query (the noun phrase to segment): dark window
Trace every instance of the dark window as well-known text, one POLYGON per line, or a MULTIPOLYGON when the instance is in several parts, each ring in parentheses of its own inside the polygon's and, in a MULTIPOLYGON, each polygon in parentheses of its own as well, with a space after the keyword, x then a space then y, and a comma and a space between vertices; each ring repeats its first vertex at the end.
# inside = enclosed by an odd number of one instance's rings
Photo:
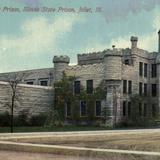
POLYGON ((93 92, 93 80, 87 80, 87 94, 92 94, 93 92))
POLYGON ((147 77, 148 68, 148 64, 145 63, 144 66, 144 77, 147 77))
POLYGON ((144 105, 143 116, 146 117, 147 115, 147 104, 145 102, 144 105))
POLYGON ((126 93, 127 91, 127 80, 123 80, 123 93, 126 93))
POLYGON ((147 96, 148 88, 148 86, 145 82, 144 87, 144 96, 147 96))
POLYGON ((33 81, 30 81, 26 82, 26 84, 33 85, 35 83, 33 81))
POLYGON ((156 104, 152 104, 152 117, 155 117, 156 115, 156 104))
POLYGON ((45 81, 40 81, 40 85, 43 86, 47 86, 48 85, 48 81, 44 80, 45 81))
POLYGON ((143 63, 141 62, 139 62, 139 75, 142 76, 143 76, 143 63))
POLYGON ((128 102, 128 117, 132 116, 131 115, 131 102, 128 102))
POLYGON ((152 84, 152 97, 156 97, 157 95, 157 85, 156 84, 152 84))
POLYGON ((96 116, 101 116, 101 101, 96 101, 96 116))
POLYGON ((66 115, 67 117, 71 116, 71 104, 72 103, 68 102, 66 104, 66 115))
POLYGON ((132 92, 132 81, 128 81, 128 93, 131 94, 132 92))
POLYGON ((156 64, 152 64, 152 77, 156 77, 157 75, 157 68, 156 64))
POLYGON ((79 94, 80 92, 80 81, 75 81, 74 84, 74 92, 75 94, 79 94))
POLYGON ((87 112, 86 103, 86 101, 81 101, 80 106, 80 115, 82 116, 86 116, 87 112))
POLYGON ((125 65, 129 65, 129 59, 125 59, 125 65))
POLYGON ((142 82, 140 82, 139 85, 139 95, 142 95, 142 82))
POLYGON ((142 103, 139 103, 139 116, 142 116, 142 103))
POLYGON ((123 116, 126 116, 126 101, 123 101, 123 116))

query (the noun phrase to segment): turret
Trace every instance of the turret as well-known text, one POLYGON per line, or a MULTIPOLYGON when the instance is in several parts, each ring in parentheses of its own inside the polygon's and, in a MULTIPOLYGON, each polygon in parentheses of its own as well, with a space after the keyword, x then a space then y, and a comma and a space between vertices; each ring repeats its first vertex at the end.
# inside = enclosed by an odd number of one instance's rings
POLYGON ((120 119, 120 89, 122 77, 122 51, 121 49, 117 49, 114 47, 113 46, 113 50, 107 50, 104 56, 104 70, 105 80, 107 88, 106 101, 106 105, 108 116, 106 123, 112 125, 116 124, 120 119))
POLYGON ((135 51, 137 48, 138 37, 136 37, 132 36, 130 40, 131 40, 131 47, 132 51, 135 51))
POLYGON ((110 50, 106 52, 104 56, 105 70, 105 79, 108 80, 121 80, 121 76, 122 64, 122 51, 114 48, 113 50, 110 50))
POLYGON ((131 44, 131 52, 132 64, 135 65, 136 61, 137 47, 138 37, 131 36, 133 37, 130 38, 131 44))
POLYGON ((160 53, 160 29, 158 32, 158 53, 160 53))
POLYGON ((67 56, 54 56, 53 60, 54 66, 54 81, 58 81, 62 79, 63 73, 68 66, 69 62, 70 62, 70 58, 67 56))

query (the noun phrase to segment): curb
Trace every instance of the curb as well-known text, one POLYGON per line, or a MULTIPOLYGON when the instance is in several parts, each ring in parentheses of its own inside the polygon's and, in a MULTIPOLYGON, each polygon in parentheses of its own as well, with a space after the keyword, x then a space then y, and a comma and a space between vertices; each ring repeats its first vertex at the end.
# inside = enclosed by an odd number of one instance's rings
POLYGON ((0 141, 0 148, 1 150, 20 151, 26 152, 41 153, 61 154, 65 155, 84 156, 88 156, 105 157, 116 157, 122 156, 127 157, 139 157, 137 158, 144 157, 148 157, 160 158, 160 152, 154 152, 136 151, 125 150, 107 149, 88 148, 80 147, 71 147, 67 146, 51 145, 36 144, 24 143, 20 143, 5 141, 0 141))

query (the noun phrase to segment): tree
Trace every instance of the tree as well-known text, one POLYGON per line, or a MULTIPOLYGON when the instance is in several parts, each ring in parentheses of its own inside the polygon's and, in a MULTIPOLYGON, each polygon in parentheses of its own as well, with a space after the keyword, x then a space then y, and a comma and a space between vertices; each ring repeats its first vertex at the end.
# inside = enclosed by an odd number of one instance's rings
POLYGON ((64 74, 63 72, 63 76, 62 80, 59 81, 54 83, 54 106, 51 108, 49 116, 47 119, 46 125, 62 125, 65 119, 65 104, 69 101, 73 101, 73 83, 75 79, 75 77, 73 76, 66 76, 65 72, 64 74))
POLYGON ((89 123, 93 122, 93 120, 97 120, 97 117, 95 117, 95 101, 97 100, 101 100, 105 99, 106 93, 106 88, 103 81, 97 88, 94 89, 93 94, 87 94, 87 93, 83 86, 81 86, 81 90, 80 94, 74 94, 73 92, 74 88, 74 82, 77 78, 73 76, 67 76, 64 72, 63 77, 60 81, 54 83, 54 95, 55 93, 54 100, 54 104, 53 111, 51 115, 53 116, 54 114, 54 118, 50 116, 50 121, 52 121, 52 124, 55 123, 60 125, 61 124, 66 120, 65 113, 65 104, 67 104, 67 102, 70 102, 71 107, 71 111, 72 113, 70 117, 67 117, 67 120, 72 120, 72 122, 79 123, 79 121, 83 120, 89 123), (88 113, 87 117, 80 117, 79 110, 79 104, 80 100, 83 100, 87 102, 87 113, 88 113))
POLYGON ((143 96, 141 96, 137 94, 134 95, 132 95, 131 98, 132 109, 131 110, 131 116, 130 114, 129 119, 132 125, 141 126, 149 125, 151 120, 150 115, 149 117, 149 113, 148 114, 147 111, 149 112, 150 108, 151 102, 150 103, 150 98, 142 95, 143 96), (147 107, 146 111, 147 109, 146 113, 144 111, 144 108, 142 107, 144 103, 146 103, 148 107, 147 107), (147 114, 145 116, 144 113, 147 114))
POLYGON ((13 133, 14 121, 14 113, 15 101, 18 100, 17 89, 18 84, 21 83, 25 75, 24 73, 13 73, 15 74, 11 74, 10 77, 9 75, 7 81, 11 89, 11 103, 9 107, 10 107, 10 115, 11 113, 10 118, 10 132, 13 133))

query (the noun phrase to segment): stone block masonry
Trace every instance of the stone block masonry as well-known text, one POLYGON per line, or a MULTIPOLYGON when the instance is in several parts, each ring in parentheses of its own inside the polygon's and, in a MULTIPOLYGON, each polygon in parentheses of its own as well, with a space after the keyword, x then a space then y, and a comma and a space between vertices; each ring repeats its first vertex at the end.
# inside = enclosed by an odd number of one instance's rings
MULTIPOLYGON (((17 88, 17 97, 15 103, 14 114, 17 115, 22 111, 26 111, 30 114, 28 115, 36 115, 42 113, 47 112, 49 109, 53 104, 54 96, 52 87, 48 87, 40 86, 33 85, 19 84, 17 88)), ((0 81, 0 111, 1 113, 10 110, 11 98, 12 91, 8 83, 0 81)))

